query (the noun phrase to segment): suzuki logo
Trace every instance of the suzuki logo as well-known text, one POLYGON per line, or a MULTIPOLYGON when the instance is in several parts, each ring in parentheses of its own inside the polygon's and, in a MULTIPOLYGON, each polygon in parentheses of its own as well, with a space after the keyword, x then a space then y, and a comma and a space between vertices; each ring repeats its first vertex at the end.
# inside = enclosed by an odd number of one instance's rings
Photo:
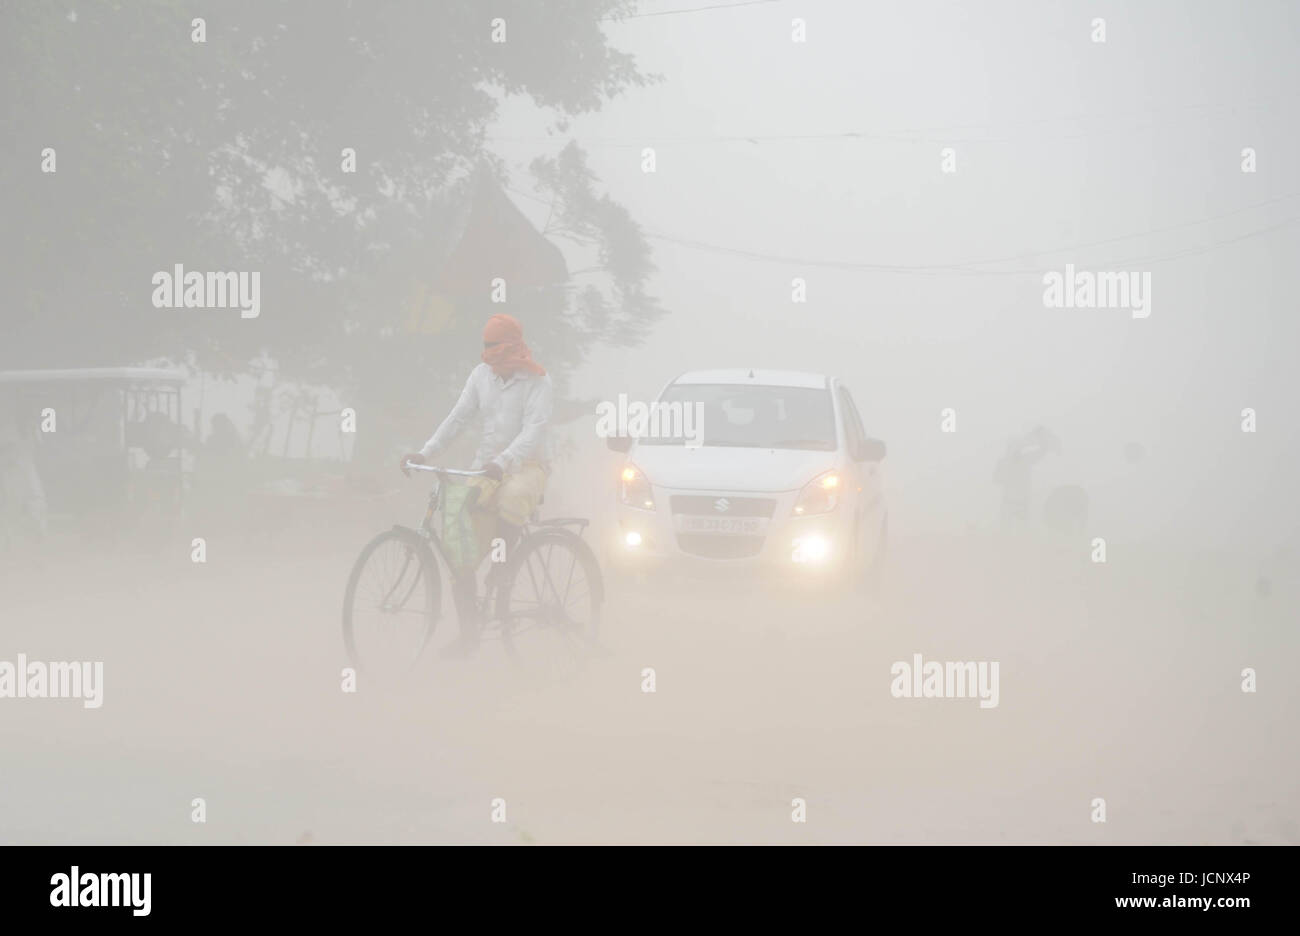
POLYGON ((730 503, 725 497, 716 500, 713 507, 719 512, 725 512, 729 509, 730 503))

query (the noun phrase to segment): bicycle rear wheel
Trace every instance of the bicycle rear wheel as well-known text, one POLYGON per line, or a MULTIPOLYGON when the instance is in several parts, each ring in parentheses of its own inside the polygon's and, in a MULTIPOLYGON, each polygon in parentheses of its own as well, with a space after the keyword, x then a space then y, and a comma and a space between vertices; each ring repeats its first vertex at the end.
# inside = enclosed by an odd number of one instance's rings
POLYGON ((345 593, 343 613, 343 637, 349 659, 360 669, 384 672, 398 672, 412 667, 432 637, 441 608, 441 583, 436 561, 425 542, 411 530, 393 529, 378 535, 364 547, 351 572, 345 593))
POLYGON ((528 536, 516 547, 500 579, 496 599, 496 615, 507 652, 517 654, 543 642, 560 643, 576 653, 597 640, 604 597, 603 580, 597 560, 585 542, 573 533, 558 529, 544 529, 528 536))

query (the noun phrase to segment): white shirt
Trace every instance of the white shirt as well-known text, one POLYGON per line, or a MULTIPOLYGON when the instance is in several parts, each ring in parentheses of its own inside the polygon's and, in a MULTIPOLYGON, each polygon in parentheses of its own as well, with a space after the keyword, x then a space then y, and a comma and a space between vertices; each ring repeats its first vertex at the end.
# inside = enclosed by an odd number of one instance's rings
POLYGON ((427 458, 445 449, 460 433, 468 419, 476 412, 482 412, 484 421, 482 436, 472 467, 481 468, 490 461, 497 463, 508 474, 526 461, 549 462, 547 428, 552 412, 552 383, 549 375, 538 376, 526 371, 517 372, 507 379, 500 378, 487 363, 480 363, 471 372, 457 403, 421 450, 421 454, 427 458))

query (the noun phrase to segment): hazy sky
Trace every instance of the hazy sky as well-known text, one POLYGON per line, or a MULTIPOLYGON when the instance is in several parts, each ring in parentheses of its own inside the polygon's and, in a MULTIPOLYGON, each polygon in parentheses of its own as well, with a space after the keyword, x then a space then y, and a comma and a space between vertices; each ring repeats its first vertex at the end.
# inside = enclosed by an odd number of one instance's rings
MULTIPOLYGON (((1296 264, 1300 243, 1297 114, 1300 110, 1300 3, 854 2, 850 0, 786 0, 683 13, 719 0, 644 0, 640 17, 606 26, 612 42, 661 79, 549 134, 554 117, 524 98, 504 101, 490 144, 512 170, 512 198, 541 227, 548 208, 531 199, 527 163, 576 138, 603 186, 651 235, 658 271, 650 286, 671 313, 639 349, 597 349, 573 383, 584 399, 649 398, 683 369, 731 366, 789 368, 836 374, 850 384, 870 432, 887 441, 891 509, 907 529, 950 529, 991 522, 997 510, 992 470, 1009 436, 1043 422, 1060 436, 1065 452, 1042 463, 1035 480, 1039 498, 1055 484, 1082 483, 1092 495, 1096 530, 1113 536, 1166 534, 1266 553, 1297 533, 1300 433, 1295 432, 1296 264), (1066 266, 1151 274, 1151 317, 1137 320, 1124 310, 1045 309, 1042 275, 1066 266), (1258 411, 1258 433, 1238 429, 1246 406, 1258 411), (1144 445, 1147 458, 1135 466, 1124 457, 1126 443, 1144 445), (957 433, 939 432, 943 409, 957 411, 957 433), (790 301, 794 277, 807 280, 807 302, 790 301), (1241 171, 1245 147, 1256 150, 1257 172, 1241 171), (655 149, 656 172, 641 170, 645 147, 655 149), (806 42, 792 42, 793 19, 806 23, 806 42), (941 172, 944 149, 951 149, 957 171, 941 172), (1095 18, 1105 19, 1105 42, 1093 42, 1095 18)), ((236 388, 209 385, 205 411, 246 411, 247 381, 236 388)), ((333 434, 317 433, 317 454, 338 454, 333 434)), ((590 265, 565 244, 572 270, 590 265)))
MULTIPOLYGON (((964 271, 857 271, 747 258, 656 238, 657 291, 672 314, 641 349, 597 354, 578 381, 578 391, 600 399, 623 390, 646 397, 683 369, 707 366, 773 366, 832 372, 850 382, 870 430, 891 443, 890 476, 897 499, 946 523, 989 518, 992 466, 1008 435, 1042 421, 1059 433, 1067 451, 1041 468, 1041 485, 1077 481, 1093 492, 1096 514, 1140 532, 1216 529, 1251 540, 1283 537, 1295 529, 1295 509, 1279 512, 1270 497, 1290 498, 1297 453, 1290 358, 1299 336, 1293 315, 1300 208, 1296 131, 1300 3, 862 3, 832 0, 779 0, 760 5, 640 18, 608 26, 612 40, 664 80, 626 94, 547 143, 546 117, 525 101, 508 102, 492 135, 524 188, 527 161, 576 137, 610 193, 652 234, 777 258, 894 267, 973 265, 964 271), (1041 275, 1068 263, 1080 269, 1151 272, 1151 316, 1140 321, 1121 310, 1046 310, 1041 275), (1128 441, 1145 444, 1149 458, 1136 469, 1122 458, 1128 441), (1260 433, 1240 433, 1240 410, 1259 410, 1260 433), (943 407, 957 410, 958 433, 938 433, 943 407), (808 302, 791 303, 791 278, 807 279, 808 302), (1257 150, 1257 173, 1240 170, 1245 146, 1257 150), (956 173, 941 173, 942 148, 955 149, 956 173), (657 172, 641 171, 644 146, 655 147, 657 172), (807 42, 790 41, 795 17, 806 21, 807 42), (1105 18, 1105 43, 1091 41, 1095 17, 1105 18)), ((688 8, 685 0, 654 0, 643 12, 688 8)), ((525 212, 546 210, 520 197, 525 212)))

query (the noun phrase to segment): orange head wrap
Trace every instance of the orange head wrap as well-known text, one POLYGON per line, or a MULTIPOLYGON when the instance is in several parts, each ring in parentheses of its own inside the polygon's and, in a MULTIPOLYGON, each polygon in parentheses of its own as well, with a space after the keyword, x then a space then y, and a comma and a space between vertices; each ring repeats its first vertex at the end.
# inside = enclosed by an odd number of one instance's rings
POLYGON ((496 374, 502 377, 508 377, 521 369, 537 375, 545 375, 546 370, 532 359, 531 352, 523 339, 522 327, 516 319, 506 314, 495 314, 487 321, 483 335, 485 347, 481 359, 490 365, 496 374))

